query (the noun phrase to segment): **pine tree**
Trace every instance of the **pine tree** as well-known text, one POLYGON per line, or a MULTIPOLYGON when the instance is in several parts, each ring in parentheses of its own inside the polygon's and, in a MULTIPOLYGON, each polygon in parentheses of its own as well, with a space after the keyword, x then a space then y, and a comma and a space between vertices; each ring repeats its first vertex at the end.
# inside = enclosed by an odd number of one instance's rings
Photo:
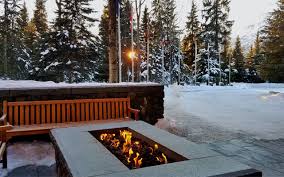
MULTIPOLYGON (((146 6, 143 12, 141 28, 140 37, 140 41, 141 49, 140 53, 141 57, 141 61, 142 61, 140 66, 141 70, 141 80, 144 81, 147 79, 147 45, 148 41, 150 43, 149 36, 150 38, 150 15, 146 6)), ((150 44, 148 45, 150 46, 150 44)))
POLYGON ((28 25, 29 20, 28 15, 26 4, 24 1, 23 7, 20 9, 19 14, 19 19, 18 17, 17 21, 19 28, 23 34, 25 33, 25 29, 28 25))
POLYGON ((4 0, 4 14, 1 18, 1 36, 3 36, 3 47, 1 51, 3 51, 3 66, 4 76, 9 78, 16 79, 25 79, 27 76, 28 67, 30 67, 30 57, 28 52, 25 47, 24 42, 22 39, 23 35, 23 31, 22 27, 26 22, 26 15, 23 15, 24 10, 20 8, 20 0, 4 0))
POLYGON ((188 18, 187 16, 186 30, 187 32, 182 42, 182 50, 185 57, 185 63, 191 68, 193 68, 193 66, 195 58, 195 40, 197 41, 197 45, 200 46, 201 42, 200 35, 201 29, 200 22, 198 18, 197 9, 197 7, 194 0, 192 2, 191 12, 190 12, 188 18))
POLYGON ((250 48, 250 49, 246 56, 245 67, 246 72, 247 76, 247 80, 248 82, 252 82, 253 84, 254 80, 254 79, 256 75, 256 71, 254 59, 255 53, 255 49, 253 45, 250 48))
POLYGON ((109 71, 108 54, 109 38, 108 33, 109 19, 109 15, 108 6, 105 6, 103 12, 103 13, 101 16, 101 18, 99 26, 99 61, 100 59, 98 70, 97 72, 99 73, 98 80, 100 81, 107 82, 109 77, 109 71))
POLYGON ((234 74, 233 81, 238 82, 242 82, 246 81, 246 75, 245 68, 244 63, 245 65, 243 52, 242 48, 241 43, 239 35, 236 40, 235 47, 233 53, 233 57, 232 59, 234 63, 234 74))
POLYGON ((152 17, 153 15, 152 25, 151 23, 152 28, 151 30, 153 33, 153 43, 154 47, 151 52, 152 56, 151 57, 152 67, 151 72, 152 70, 152 75, 156 75, 152 79, 156 82, 162 82, 168 84, 173 83, 176 77, 175 72, 177 62, 178 63, 176 55, 179 51, 179 39, 178 37, 179 31, 176 24, 176 16, 175 11, 176 7, 175 4, 175 0, 165 1, 167 0, 154 0, 152 3, 153 12, 152 17), (162 62, 164 59, 164 68, 162 66, 162 62), (162 76, 163 70, 164 69, 164 76, 162 76))
POLYGON ((54 23, 53 30, 42 38, 43 41, 39 47, 39 54, 38 75, 42 80, 52 80, 58 82, 66 81, 67 82, 78 82, 96 80, 97 73, 95 71, 97 66, 98 49, 97 41, 94 36, 89 30, 88 27, 96 20, 89 16, 94 12, 90 7, 89 2, 91 0, 80 0, 74 1, 62 0, 57 2, 58 9, 57 12, 57 16, 54 23))
MULTIPOLYGON (((213 77, 213 81, 219 82, 219 76, 220 72, 224 75, 223 71, 220 71, 219 59, 219 52, 221 53, 224 58, 227 55, 225 50, 227 50, 229 45, 231 30, 232 24, 233 26, 233 21, 229 20, 230 4, 230 0, 203 0, 203 5, 204 9, 202 11, 202 16, 205 22, 202 24, 203 28, 202 38, 205 44, 204 46, 206 49, 209 43, 210 47, 210 77, 213 77), (220 49, 221 46, 223 46, 223 51, 219 51, 220 49)), ((202 55, 205 56, 202 61, 207 60, 206 55, 202 55)), ((224 61, 229 59, 223 58, 224 61)))
POLYGON ((273 82, 284 82, 284 2, 283 0, 279 0, 278 3, 278 8, 273 11, 268 19, 267 25, 265 27, 264 32, 265 36, 264 38, 263 45, 266 56, 266 57, 265 61, 261 64, 260 69, 260 74, 262 78, 266 81, 273 82))
POLYGON ((40 35, 40 36, 47 32, 48 30, 47 14, 45 6, 46 0, 36 0, 35 4, 34 16, 32 20, 36 27, 37 31, 40 35))

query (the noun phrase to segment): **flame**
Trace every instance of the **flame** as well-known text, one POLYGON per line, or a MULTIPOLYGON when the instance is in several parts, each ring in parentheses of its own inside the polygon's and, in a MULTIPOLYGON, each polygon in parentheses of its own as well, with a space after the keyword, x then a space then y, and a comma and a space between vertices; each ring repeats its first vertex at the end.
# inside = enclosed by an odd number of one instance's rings
POLYGON ((163 152, 162 155, 162 156, 164 160, 164 163, 167 164, 168 163, 167 158, 164 154, 163 152))
POLYGON ((138 153, 136 153, 136 157, 133 159, 135 164, 135 168, 140 168, 141 167, 143 158, 139 159, 140 154, 138 153))
POLYGON ((128 153, 131 146, 132 133, 130 131, 124 130, 125 131, 120 131, 120 136, 123 137, 123 138, 125 142, 124 141, 122 152, 124 153, 128 153))
POLYGON ((132 148, 130 148, 129 153, 129 157, 127 159, 128 163, 131 163, 131 155, 135 153, 133 152, 132 148))
POLYGON ((160 162, 161 163, 167 164, 168 163, 167 158, 164 154, 165 153, 162 153, 162 157, 156 157, 156 160, 160 162))
POLYGON ((154 146, 155 150, 158 150, 158 145, 156 143, 154 146))
POLYGON ((104 141, 108 135, 109 134, 101 134, 100 137, 101 140, 104 141))
POLYGON ((111 134, 103 133, 99 136, 100 140, 106 142, 107 145, 112 147, 116 149, 115 151, 120 151, 123 155, 128 163, 132 168, 139 168, 142 166, 143 158, 144 157, 148 155, 157 160, 155 161, 160 163, 158 164, 167 164, 168 162, 167 156, 159 150, 159 146, 158 144, 154 144, 154 146, 145 146, 145 143, 142 141, 137 141, 137 139, 136 138, 132 138, 132 132, 131 132, 127 130, 119 130, 119 135, 110 133, 111 134), (148 154, 144 154, 144 148, 148 154))
POLYGON ((117 139, 111 140, 111 143, 112 141, 111 146, 116 147, 114 148, 118 148, 120 144, 120 141, 117 139))

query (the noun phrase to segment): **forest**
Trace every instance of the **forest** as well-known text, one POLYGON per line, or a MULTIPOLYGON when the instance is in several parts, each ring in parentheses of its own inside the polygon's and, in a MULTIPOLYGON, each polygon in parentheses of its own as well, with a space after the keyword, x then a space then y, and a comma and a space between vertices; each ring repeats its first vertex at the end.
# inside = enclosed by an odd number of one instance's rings
POLYGON ((117 10, 120 14, 121 42, 121 82, 130 82, 133 75, 135 82, 143 82, 147 81, 165 84, 184 83, 188 84, 203 83, 221 85, 226 85, 232 82, 246 82, 250 83, 271 82, 277 83, 284 82, 284 0, 279 0, 276 8, 267 16, 265 25, 258 31, 257 35, 248 52, 244 50, 239 36, 235 41, 231 37, 234 21, 230 17, 230 0, 202 0, 202 7, 197 7, 195 0, 193 0, 191 8, 189 8, 185 30, 181 30, 177 24, 176 0, 152 0, 151 7, 147 7, 144 0, 120 0, 120 9, 114 8, 112 0, 105 1, 105 6, 100 19, 96 19, 92 16, 98 9, 90 5, 91 0, 56 0, 55 18, 49 21, 46 9, 46 0, 36 0, 32 18, 29 16, 25 0, 1 0, 0 5, 0 79, 49 81, 73 83, 86 82, 118 82, 118 62, 117 57, 110 56, 110 50, 117 50, 117 42, 112 40, 111 37, 117 37, 112 32, 112 25, 117 24, 117 10), (91 29, 99 22, 97 35, 91 29), (135 56, 130 58, 131 47, 135 52, 135 56), (134 59, 134 73, 131 72, 132 63, 134 59))

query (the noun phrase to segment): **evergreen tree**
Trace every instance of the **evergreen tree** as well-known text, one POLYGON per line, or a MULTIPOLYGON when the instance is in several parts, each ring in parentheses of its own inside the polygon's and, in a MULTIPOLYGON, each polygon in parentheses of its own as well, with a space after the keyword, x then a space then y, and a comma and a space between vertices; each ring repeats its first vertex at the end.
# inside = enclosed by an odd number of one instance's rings
POLYGON ((17 20, 18 26, 19 24, 19 29, 20 29, 22 34, 26 33, 25 32, 25 30, 28 25, 29 20, 28 15, 26 4, 24 1, 23 7, 20 9, 19 14, 19 18, 17 20))
POLYGON ((40 35, 40 36, 47 32, 48 30, 47 14, 45 6, 46 0, 36 0, 35 5, 34 16, 32 20, 36 27, 37 31, 40 35))
POLYGON ((273 82, 284 82, 284 2, 283 0, 279 0, 278 3, 278 8, 274 10, 269 18, 264 30, 265 37, 264 38, 263 45, 266 56, 266 57, 265 61, 261 64, 260 69, 260 74, 262 78, 266 81, 273 82))
MULTIPOLYGON (((203 0, 203 5, 204 9, 202 11, 202 16, 205 22, 203 24, 203 30, 202 37, 205 44, 204 46, 206 49, 209 43, 210 47, 210 61, 209 59, 210 67, 210 76, 208 77, 213 77, 213 81, 219 82, 219 76, 220 72, 224 75, 223 71, 220 71, 220 67, 219 62, 219 52, 221 53, 224 58, 227 55, 225 50, 227 50, 229 46, 230 36, 231 32, 231 28, 234 22, 229 20, 230 4, 230 0, 203 0), (221 47, 223 45, 223 51, 219 51, 221 47)), ((202 57, 203 61, 207 60, 206 55, 208 54, 202 54, 203 58, 202 57)), ((229 59, 223 58, 224 61, 229 59)), ((202 73, 205 72, 204 69, 203 69, 202 73)))
POLYGON ((234 49, 233 53, 233 57, 232 59, 234 63, 234 72, 233 81, 238 82, 242 82, 246 81, 246 75, 245 68, 244 63, 245 65, 243 52, 242 48, 241 43, 239 35, 236 40, 235 48, 234 49))
POLYGON ((252 46, 250 48, 249 52, 247 54, 245 64, 245 68, 247 76, 247 81, 250 82, 255 82, 254 79, 256 75, 256 71, 254 59, 255 53, 255 49, 252 44, 252 46))
POLYGON ((141 30, 140 35, 141 33, 140 39, 141 43, 140 41, 141 52, 140 50, 141 60, 141 67, 140 65, 141 71, 141 80, 144 81, 147 79, 147 47, 147 43, 151 41, 149 40, 150 34, 150 19, 148 9, 149 8, 145 7, 142 18, 141 30))
POLYGON ((192 2, 191 12, 190 12, 188 18, 187 16, 186 30, 187 32, 182 42, 182 50, 185 57, 185 63, 191 68, 193 68, 193 66, 195 58, 195 39, 199 47, 201 43, 200 35, 201 29, 200 23, 198 17, 197 11, 197 7, 194 0, 192 2))
POLYGON ((57 15, 52 31, 50 33, 43 37, 38 53, 40 58, 37 71, 38 77, 44 80, 52 80, 58 82, 66 81, 67 82, 78 82, 96 80, 98 73, 94 72, 97 68, 98 64, 96 59, 98 56, 97 40, 88 28, 96 20, 89 16, 94 13, 89 4, 90 0, 79 0, 75 1, 61 0, 57 2, 58 9, 56 13, 57 15))
POLYGON ((1 46, 2 47, 1 51, 3 51, 3 66, 4 76, 14 79, 25 79, 28 74, 28 69, 30 66, 30 57, 28 52, 25 47, 24 42, 22 39, 24 35, 23 32, 23 25, 25 25, 27 21, 27 16, 24 11, 24 6, 22 9, 19 0, 4 0, 4 14, 1 18, 1 36, 3 36, 3 42, 1 46))
POLYGON ((179 30, 177 30, 175 8, 176 10, 175 0, 165 1, 167 0, 153 0, 152 4, 153 12, 152 28, 151 30, 153 33, 153 47, 151 52, 152 72, 152 76, 155 75, 152 79, 156 82, 162 82, 167 84, 172 83, 176 80, 177 77, 175 73, 176 66, 178 62, 176 54, 182 54, 179 51, 180 46, 179 45, 179 37, 178 39, 179 30), (162 64, 164 60, 164 68, 162 64), (164 70, 164 76, 162 75, 164 70))
POLYGON ((99 75, 98 80, 106 82, 108 81, 109 75, 108 55, 108 51, 109 41, 108 33, 109 17, 108 6, 105 6, 103 12, 103 13, 101 16, 101 18, 99 26, 99 51, 98 49, 99 55, 99 61, 100 59, 98 70, 99 75))

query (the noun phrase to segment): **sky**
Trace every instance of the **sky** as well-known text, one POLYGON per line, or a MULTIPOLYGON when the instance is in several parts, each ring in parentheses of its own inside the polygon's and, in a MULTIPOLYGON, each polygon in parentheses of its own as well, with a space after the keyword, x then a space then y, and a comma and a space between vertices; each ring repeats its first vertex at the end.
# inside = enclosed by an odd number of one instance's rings
MULTIPOLYGON (((230 19, 234 21, 234 25, 232 31, 232 37, 234 38, 238 35, 243 36, 250 32, 248 30, 250 26, 261 24, 264 21, 270 11, 271 12, 276 6, 277 0, 231 0, 231 8, 230 19)), ((176 0, 177 10, 176 9, 177 17, 177 22, 181 30, 184 30, 187 16, 191 8, 192 0, 176 0)), ((92 5, 97 12, 94 16, 95 18, 99 19, 102 12, 103 7, 107 2, 107 0, 93 0, 92 5)), ((49 20, 54 19, 54 12, 56 9, 55 0, 47 0, 47 4, 46 7, 48 12, 49 20)), ((26 1, 30 16, 33 14, 34 4, 35 0, 26 0, 26 1)), ((202 0, 194 0, 197 2, 199 10, 203 9, 202 8, 202 0)), ((149 7, 151 4, 151 0, 146 0, 149 7)), ((98 33, 97 28, 93 29, 94 33, 98 33)))

